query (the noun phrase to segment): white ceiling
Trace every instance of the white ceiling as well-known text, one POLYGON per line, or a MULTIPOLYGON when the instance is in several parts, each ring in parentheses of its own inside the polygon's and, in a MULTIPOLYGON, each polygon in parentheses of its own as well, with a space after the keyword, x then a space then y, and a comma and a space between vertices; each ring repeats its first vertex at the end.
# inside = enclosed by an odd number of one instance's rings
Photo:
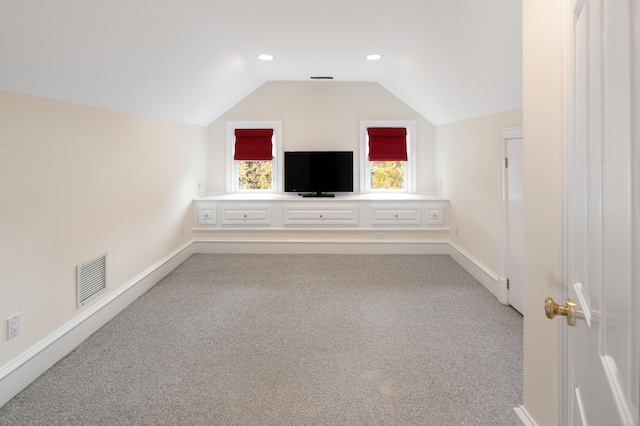
POLYGON ((514 108, 522 107, 521 0, 270 0, 121 0, 99 1, 75 0, 0 0, 0 89, 206 126, 266 81, 275 80, 309 80, 310 76, 328 75, 342 81, 376 81, 436 125, 514 108), (260 62, 255 55, 266 52, 276 56, 271 62, 260 62), (382 60, 375 62, 365 60, 364 55, 374 52, 384 55, 382 60))

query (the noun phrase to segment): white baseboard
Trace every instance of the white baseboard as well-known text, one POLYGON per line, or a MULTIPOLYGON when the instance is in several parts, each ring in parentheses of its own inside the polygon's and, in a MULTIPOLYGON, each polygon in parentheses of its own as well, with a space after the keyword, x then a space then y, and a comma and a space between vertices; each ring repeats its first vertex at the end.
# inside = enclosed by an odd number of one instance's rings
POLYGON ((516 426, 538 426, 538 425, 528 412, 524 406, 520 406, 518 407, 514 407, 513 409, 516 415, 516 426))
POLYGON ((448 254, 448 241, 400 241, 386 240, 380 241, 364 240, 335 240, 321 239, 317 240, 281 239, 215 239, 202 238, 194 240, 194 253, 248 253, 329 254, 448 254))
POLYGON ((229 238, 195 238, 194 243, 194 253, 294 253, 307 254, 311 253, 322 254, 448 254, 469 273, 491 292, 502 303, 507 304, 506 281, 463 249, 451 241, 435 240, 392 240, 324 239, 269 239, 261 238, 251 239, 229 238))
POLYGON ((456 244, 448 240, 449 250, 448 254, 459 264, 494 295, 503 304, 507 304, 506 282, 498 277, 492 270, 456 244), (501 283, 504 283, 504 288, 502 288, 501 283))
POLYGON ((186 260, 193 252, 193 241, 189 241, 166 256, 118 289, 97 302, 71 321, 37 344, 18 358, 0 370, 0 406, 5 404, 39 376, 70 352, 87 338, 119 313, 163 278, 170 272, 186 260))

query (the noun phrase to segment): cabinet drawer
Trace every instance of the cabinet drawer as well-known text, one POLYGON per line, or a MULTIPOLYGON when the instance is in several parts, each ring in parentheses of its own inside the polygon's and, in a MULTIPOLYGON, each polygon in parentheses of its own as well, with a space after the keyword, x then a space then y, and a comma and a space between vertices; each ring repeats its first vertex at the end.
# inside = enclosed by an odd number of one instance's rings
POLYGON ((383 224, 387 225, 392 224, 419 225, 421 220, 421 210, 419 206, 415 206, 379 207, 374 206, 372 209, 372 224, 376 225, 383 224))
POLYGON ((426 221, 425 221, 427 225, 440 225, 444 224, 444 208, 441 206, 427 206, 425 211, 426 215, 426 221))
POLYGON ((358 224, 358 206, 340 207, 317 208, 291 207, 287 206, 284 210, 284 223, 289 225, 296 224, 358 224))
POLYGON ((198 215, 197 220, 199 225, 215 225, 217 222, 217 210, 215 206, 211 207, 200 207, 198 210, 198 215))
POLYGON ((225 225, 262 224, 271 224, 271 206, 257 206, 255 207, 221 207, 221 224, 225 225))

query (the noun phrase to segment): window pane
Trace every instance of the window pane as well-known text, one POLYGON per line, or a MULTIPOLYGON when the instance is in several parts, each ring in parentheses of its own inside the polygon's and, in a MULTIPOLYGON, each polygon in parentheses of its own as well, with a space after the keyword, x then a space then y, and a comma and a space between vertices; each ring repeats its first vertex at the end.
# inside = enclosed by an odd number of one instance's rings
POLYGON ((271 190, 273 185, 272 174, 272 161, 238 161, 238 188, 241 190, 271 190))
POLYGON ((405 162, 399 161, 375 161, 370 162, 371 180, 371 189, 404 189, 405 187, 404 179, 405 173, 405 162))

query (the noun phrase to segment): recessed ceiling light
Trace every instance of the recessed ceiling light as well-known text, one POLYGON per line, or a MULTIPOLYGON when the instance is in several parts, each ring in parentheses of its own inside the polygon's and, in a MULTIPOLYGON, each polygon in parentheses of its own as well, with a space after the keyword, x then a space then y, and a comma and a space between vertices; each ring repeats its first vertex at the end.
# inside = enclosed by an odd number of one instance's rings
POLYGON ((274 56, 269 54, 261 54, 257 55, 258 59, 265 61, 269 61, 274 59, 274 56))
POLYGON ((369 60, 373 61, 378 60, 382 58, 382 55, 378 54, 370 54, 366 56, 366 59, 369 60))

